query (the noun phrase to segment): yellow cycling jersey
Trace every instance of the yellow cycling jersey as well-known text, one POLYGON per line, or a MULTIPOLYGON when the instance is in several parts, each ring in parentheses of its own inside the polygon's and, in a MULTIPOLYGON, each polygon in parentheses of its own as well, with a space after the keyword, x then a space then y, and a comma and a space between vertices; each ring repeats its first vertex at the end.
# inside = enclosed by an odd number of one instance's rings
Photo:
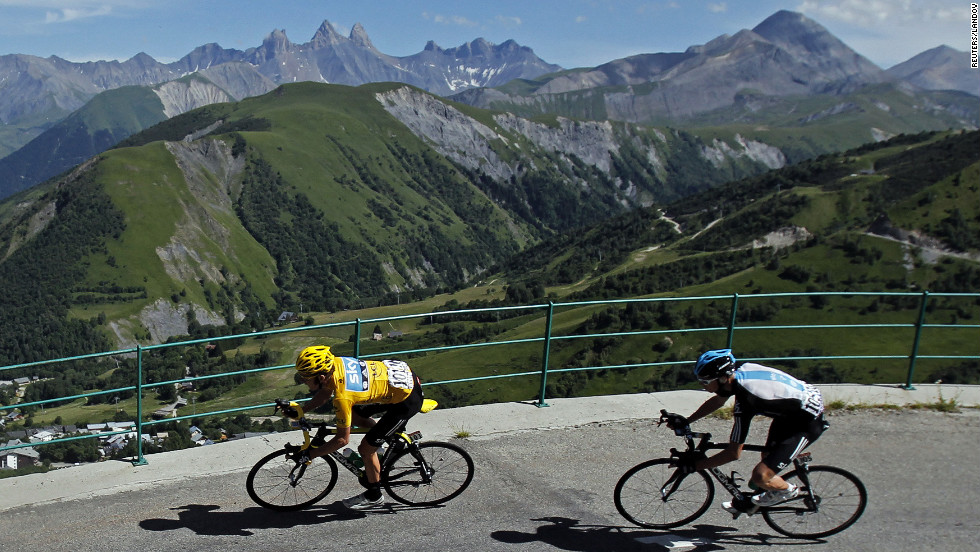
POLYGON ((351 427, 351 409, 356 404, 389 404, 398 403, 406 399, 414 388, 415 379, 408 365, 402 361, 392 360, 375 361, 371 360, 362 360, 351 357, 334 357, 332 374, 335 392, 333 401, 336 417, 336 426, 341 427, 351 427))

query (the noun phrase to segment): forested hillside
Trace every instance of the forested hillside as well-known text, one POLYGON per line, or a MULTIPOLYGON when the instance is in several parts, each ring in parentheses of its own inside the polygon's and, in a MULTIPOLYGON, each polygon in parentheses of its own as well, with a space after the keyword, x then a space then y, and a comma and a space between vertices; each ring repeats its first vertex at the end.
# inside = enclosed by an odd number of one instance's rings
POLYGON ((709 144, 685 132, 551 118, 532 121, 451 103, 405 85, 383 84, 356 87, 304 83, 280 87, 270 94, 235 103, 215 104, 171 118, 130 138, 65 175, 0 203, 0 287, 17 290, 20 280, 35 286, 31 293, 7 294, 0 321, 6 329, 0 344, 0 365, 85 353, 98 348, 162 342, 178 336, 268 328, 282 312, 331 311, 416 300, 473 283, 495 265, 543 239, 597 223, 640 206, 669 201, 720 185, 734 177, 756 174, 783 162, 776 148, 730 136, 731 144, 715 137, 709 144), (76 243, 69 256, 56 261, 46 243, 76 243), (36 340, 36 313, 50 313, 45 340, 36 340), (28 277, 43 266, 43 277, 28 277))
MULTIPOLYGON (((875 233, 891 239, 905 239, 914 250, 931 245, 924 258, 935 260, 937 249, 954 259, 966 257, 977 261, 980 248, 980 209, 975 200, 979 185, 978 166, 980 159, 980 133, 975 131, 902 136, 839 154, 829 155, 696 194, 662 207, 643 209, 609 220, 589 230, 544 242, 502 265, 504 276, 527 284, 564 285, 604 277, 581 295, 614 296, 622 291, 615 282, 632 281, 631 294, 654 293, 712 281, 768 261, 774 254, 767 239, 782 231, 794 247, 836 244, 854 253, 855 242, 870 242, 875 233), (643 263, 633 261, 642 253, 643 263)), ((959 283, 918 272, 908 283, 923 288, 941 280, 944 290, 974 291, 969 278, 959 283)), ((869 286, 887 282, 864 282, 869 286)))
MULTIPOLYGON (((826 355, 895 355, 896 360, 869 363, 861 360, 784 361, 791 372, 812 382, 899 382, 908 368, 907 352, 924 289, 934 293, 926 313, 931 324, 976 324, 980 307, 976 298, 938 295, 980 290, 980 253, 971 241, 980 229, 975 196, 980 185, 979 132, 949 132, 906 136, 747 179, 656 209, 637 209, 596 225, 548 239, 501 264, 473 287, 421 302, 339 313, 310 312, 298 325, 413 313, 571 301, 698 296, 709 300, 575 307, 555 316, 552 332, 563 337, 600 335, 584 341, 557 340, 552 344, 546 394, 550 397, 672 389, 694 384, 685 363, 706 348, 721 346, 724 333, 685 330, 729 326, 733 293, 743 297, 735 322, 742 326, 826 324, 825 330, 738 333, 735 344, 741 357, 805 358, 826 355), (845 328, 846 324, 873 322, 896 328, 875 334, 845 328), (836 296, 773 296, 798 292, 839 292, 836 296), (595 366, 633 366, 638 368, 586 369, 595 366), (628 336, 628 332, 652 332, 660 334, 628 336), (957 237, 967 246, 953 246, 957 237)), ((517 309, 398 320, 373 334, 398 333, 384 341, 369 340, 370 328, 361 328, 361 354, 513 340, 510 346, 410 355, 411 363, 427 381, 459 380, 426 391, 446 406, 526 399, 538 392, 532 377, 469 383, 468 377, 526 372, 540 367, 543 312, 517 309)), ((288 364, 297 350, 312 341, 329 345, 339 354, 355 353, 351 325, 337 328, 144 352, 142 367, 145 382, 162 382, 288 364)), ((245 172, 237 211, 270 258, 294 259, 290 249, 318 240, 351 258, 365 252, 315 213, 308 200, 289 196, 287 180, 256 164, 245 172)), ((28 386, 27 400, 57 398, 99 389, 120 390, 43 412, 27 407, 39 422, 63 412, 81 421, 108 418, 135 405, 130 390, 136 368, 133 358, 118 358, 116 364, 92 360, 6 372, 41 376, 42 382, 28 386), (115 396, 120 405, 104 404, 115 396)), ((277 396, 306 396, 289 369, 197 381, 191 395, 203 411, 257 404, 277 396)), ((87 205, 86 217, 101 219, 86 235, 51 234, 43 243, 63 242, 90 255, 124 230, 107 197, 88 184, 76 187, 79 198, 63 198, 63 206, 87 205)), ((21 355, 38 354, 28 344, 41 343, 54 349, 59 334, 79 336, 61 345, 99 349, 100 316, 87 321, 47 326, 52 339, 16 342, 21 355)), ((922 361, 917 376, 921 381, 980 382, 978 362, 922 361)), ((207 295, 217 308, 256 301, 252 313, 265 309, 258 292, 227 272, 228 283, 207 295)), ((969 332, 949 331, 925 338, 921 355, 967 354, 976 349, 969 332)), ((207 325, 192 317, 186 329, 196 338, 246 332, 255 318, 246 315, 238 325, 207 325)), ((288 272, 289 277, 329 284, 321 274, 353 267, 331 267, 339 254, 320 259, 306 258, 317 270, 288 272)), ((85 294, 139 297, 152 287, 89 288, 85 294)), ((38 271, 24 277, 77 290, 77 280, 38 271)), ((177 397, 173 385, 156 386, 156 404, 166 405, 177 397)), ((80 307, 49 291, 49 303, 65 309, 80 307)), ((26 301, 12 309, 29 331, 26 301)), ((378 273, 354 270, 369 289, 378 273)), ((52 245, 52 253, 71 265, 73 257, 52 245)), ((37 293, 24 279, 18 296, 37 293)))

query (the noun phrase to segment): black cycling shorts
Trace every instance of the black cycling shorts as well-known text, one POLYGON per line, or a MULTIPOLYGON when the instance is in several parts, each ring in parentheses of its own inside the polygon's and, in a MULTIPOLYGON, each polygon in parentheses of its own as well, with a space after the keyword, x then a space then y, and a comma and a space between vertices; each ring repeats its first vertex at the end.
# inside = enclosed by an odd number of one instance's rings
POLYGON ((777 473, 788 466, 796 456, 800 454, 804 449, 818 439, 826 427, 822 414, 814 419, 804 420, 789 418, 777 418, 772 421, 766 443, 767 453, 763 460, 764 464, 777 473))
POLYGON ((416 376, 414 388, 407 398, 399 403, 385 404, 368 404, 354 405, 352 409, 359 415, 366 418, 381 414, 382 416, 375 425, 365 434, 364 441, 375 447, 380 447, 386 439, 403 430, 408 420, 420 411, 423 401, 422 384, 416 376))

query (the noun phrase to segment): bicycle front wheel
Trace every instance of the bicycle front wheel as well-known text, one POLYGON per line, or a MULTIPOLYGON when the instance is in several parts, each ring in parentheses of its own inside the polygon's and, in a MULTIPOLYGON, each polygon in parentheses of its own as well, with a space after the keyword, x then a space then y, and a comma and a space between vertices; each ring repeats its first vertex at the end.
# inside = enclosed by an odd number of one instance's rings
POLYGON ((835 534, 851 526, 862 515, 867 503, 867 493, 864 485, 856 476, 845 470, 828 466, 814 466, 809 468, 806 477, 809 483, 808 487, 802 481, 798 470, 790 473, 783 478, 788 482, 802 487, 800 496, 787 502, 762 510, 763 517, 769 526, 781 534, 792 537, 816 539, 835 534))
POLYGON ((680 474, 675 467, 670 466, 671 461, 668 457, 644 462, 628 470, 619 480, 614 491, 614 500, 616 508, 623 517, 641 527, 662 529, 682 526, 700 517, 709 508, 714 496, 714 484, 704 471, 684 475, 680 474))
POLYGON ((258 461, 248 474, 246 481, 246 489, 250 497, 258 504, 266 508, 279 511, 291 511, 303 509, 321 500, 332 490, 337 480, 338 475, 336 463, 328 456, 315 459, 307 466, 298 465, 296 461, 286 458, 287 450, 280 450, 270 454, 258 461))
POLYGON ((417 449, 411 447, 394 458, 381 475, 382 484, 391 497, 404 504, 427 506, 436 505, 447 501, 457 496, 465 490, 472 480, 474 471, 474 463, 469 454, 457 445, 440 442, 425 442, 419 444, 417 449))

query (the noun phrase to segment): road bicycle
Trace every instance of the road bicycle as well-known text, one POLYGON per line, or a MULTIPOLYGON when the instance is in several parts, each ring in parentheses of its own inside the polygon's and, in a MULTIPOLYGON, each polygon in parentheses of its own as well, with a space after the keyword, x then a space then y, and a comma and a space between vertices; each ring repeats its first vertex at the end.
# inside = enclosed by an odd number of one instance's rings
MULTIPOLYGON (((367 485, 363 467, 339 451, 311 460, 306 453, 308 449, 324 443, 326 434, 336 429, 332 426, 308 421, 299 404, 278 399, 274 410, 292 418, 291 425, 303 430, 303 445, 286 444, 284 448, 269 454, 258 461, 250 471, 246 480, 246 490, 253 501, 266 508, 279 511, 293 511, 308 507, 323 499, 334 489, 338 476, 338 462, 356 476, 362 485, 367 485), (311 440, 310 431, 315 428, 317 432, 311 440)), ((473 460, 463 448, 451 443, 432 441, 423 442, 421 432, 406 433, 404 426, 379 448, 381 485, 394 500, 407 505, 432 506, 446 502, 462 493, 472 481, 474 470, 473 460)), ((424 399, 421 412, 428 412, 437 406, 436 401, 424 399)))
MULTIPOLYGON (((628 520, 641 527, 664 529, 676 527, 690 523, 705 513, 711 504, 715 493, 714 485, 709 473, 732 495, 735 504, 748 504, 755 491, 743 491, 738 484, 743 480, 736 471, 727 476, 717 467, 687 474, 679 467, 680 457, 727 447, 726 443, 712 443, 710 433, 692 432, 684 417, 662 410, 658 425, 668 423, 675 428, 675 434, 685 439, 688 450, 681 452, 671 448, 671 458, 661 458, 643 462, 628 470, 617 483, 614 493, 615 508, 628 520)), ((796 538, 817 539, 838 533, 854 524, 864 511, 867 503, 867 492, 862 482, 850 472, 833 466, 813 466, 811 453, 805 452, 793 458, 795 469, 783 477, 786 481, 799 486, 802 492, 796 498, 771 506, 750 508, 746 513, 760 512, 767 524, 781 534, 796 538)), ((766 447, 759 445, 746 445, 743 450, 763 452, 766 447)))

